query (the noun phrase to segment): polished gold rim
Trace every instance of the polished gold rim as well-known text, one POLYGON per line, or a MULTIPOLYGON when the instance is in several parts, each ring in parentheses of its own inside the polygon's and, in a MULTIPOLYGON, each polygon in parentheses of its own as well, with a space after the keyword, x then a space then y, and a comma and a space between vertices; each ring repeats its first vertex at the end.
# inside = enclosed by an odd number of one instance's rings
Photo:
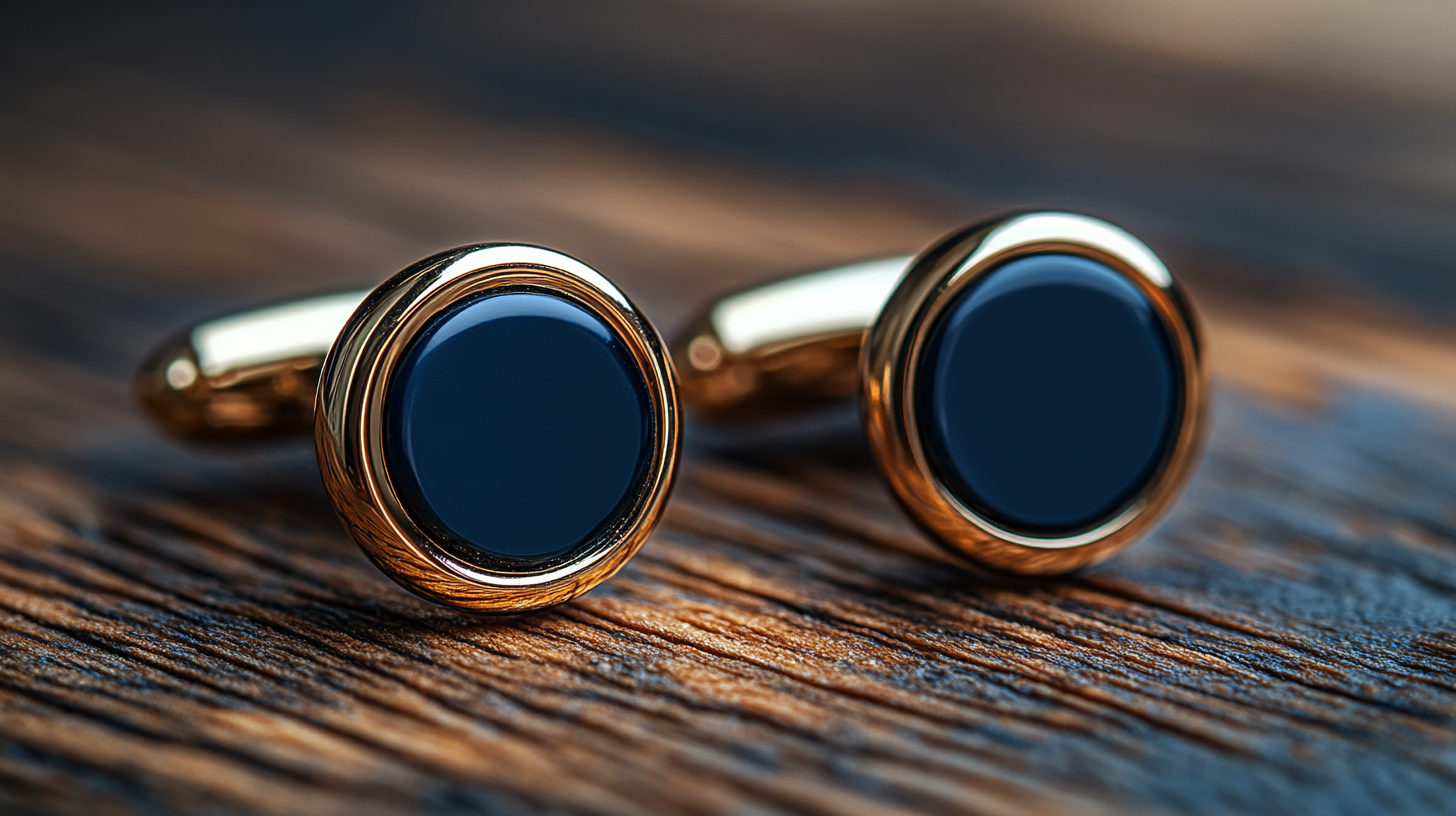
POLYGON ((318 457, 323 478, 338 515, 369 558, 387 575, 410 591, 433 602, 476 612, 507 613, 527 611, 571 600, 612 575, 642 546, 658 519, 675 477, 681 433, 673 370, 658 334, 627 298, 598 272, 566 255, 538 247, 502 244, 464 247, 423 260, 374 290, 349 320, 329 352, 321 378, 315 422, 318 457), (384 455, 383 410, 393 372, 414 337, 432 318, 462 300, 485 292, 537 291, 570 300, 605 321, 630 351, 644 377, 653 410, 652 458, 628 510, 613 524, 563 562, 535 571, 513 572, 468 562, 445 548, 409 517, 392 485, 384 455))
POLYGON ((1157 255, 1130 234, 1106 222, 1078 214, 1046 212, 1012 216, 969 228, 942 241, 912 262, 870 331, 862 358, 862 411, 870 447, 895 493, 910 514, 940 542, 954 552, 991 567, 1025 574, 1060 574, 1101 561, 1149 531, 1175 499, 1193 469, 1203 438, 1207 404, 1207 378, 1198 323, 1190 303, 1157 255), (1094 529, 1067 536, 1032 537, 1004 529, 962 504, 930 468, 916 423, 915 388, 919 363, 930 331, 942 311, 986 275, 1019 256, 1062 251, 1105 263, 1139 288, 1154 306, 1171 338, 1183 377, 1183 409, 1177 436, 1158 472, 1116 517, 1094 529))

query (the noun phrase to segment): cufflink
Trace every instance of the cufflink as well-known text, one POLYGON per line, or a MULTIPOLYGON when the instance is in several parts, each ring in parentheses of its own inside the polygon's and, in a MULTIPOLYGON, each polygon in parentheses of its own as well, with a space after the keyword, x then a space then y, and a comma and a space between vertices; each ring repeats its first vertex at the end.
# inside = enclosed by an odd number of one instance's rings
POLYGON ((751 419, 858 392, 865 433, 878 466, 906 512, 941 545, 984 566, 1025 574, 1060 574, 1103 560, 1147 533, 1171 506, 1194 467, 1206 429, 1207 379, 1198 323, 1191 303, 1160 259, 1138 239, 1106 221, 1067 212, 1035 212, 1012 215, 958 230, 912 258, 893 258, 810 273, 735 292, 711 304, 674 345, 686 406, 709 417, 751 419))
POLYGON ((136 396, 147 413, 175 437, 240 444, 312 429, 325 489, 346 529, 373 563, 401 586, 434 603, 476 612, 516 613, 560 603, 582 594, 617 571, 642 545, 659 519, 676 473, 682 429, 673 369, 659 334, 623 293, 596 270, 567 255, 531 245, 491 244, 457 248, 422 260, 374 289, 312 298, 214 318, 189 327, 165 342, 146 360, 136 380, 136 396))

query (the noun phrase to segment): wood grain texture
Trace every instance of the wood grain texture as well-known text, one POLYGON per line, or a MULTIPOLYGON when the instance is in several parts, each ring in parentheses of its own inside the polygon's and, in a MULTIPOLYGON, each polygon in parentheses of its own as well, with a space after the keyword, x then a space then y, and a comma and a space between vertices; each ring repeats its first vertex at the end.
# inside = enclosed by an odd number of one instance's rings
POLYGON ((1190 242, 1159 245, 1189 279, 1208 320, 1216 389, 1210 449, 1184 500, 1157 534, 1105 566, 1071 580, 1013 580, 978 574, 939 554, 900 514, 872 468, 852 413, 837 410, 750 431, 690 425, 682 480, 659 532, 621 574, 576 602, 542 614, 487 622, 419 603, 372 570, 329 512, 306 444, 228 453, 175 445, 148 428, 129 403, 127 381, 143 351, 176 325, 223 308, 335 286, 368 285, 441 246, 500 237, 543 242, 591 260, 670 330, 706 296, 777 271, 916 247, 985 209, 873 181, 793 178, 758 166, 661 152, 591 130, 467 117, 421 101, 365 100, 345 119, 326 122, 103 71, 22 92, 0 117, 0 714, 0 811, 22 813, 1066 813, 1428 813, 1450 811, 1456 780, 1456 335, 1355 292, 1270 283, 1190 242))

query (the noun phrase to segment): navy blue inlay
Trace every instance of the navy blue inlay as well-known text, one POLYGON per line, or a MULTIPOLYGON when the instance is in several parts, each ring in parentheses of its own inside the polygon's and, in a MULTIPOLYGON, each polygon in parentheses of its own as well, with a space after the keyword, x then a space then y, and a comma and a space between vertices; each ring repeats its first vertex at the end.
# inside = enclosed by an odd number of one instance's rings
POLYGON ((1181 409, 1180 371, 1165 327, 1147 299, 1133 284, 1103 264, 1078 256, 1050 253, 1019 258, 994 271, 945 310, 930 333, 915 388, 915 402, 926 451, 936 475, 966 506, 1010 530, 1035 534, 1069 534, 1111 520, 1151 478, 1166 456, 1181 409))
POLYGON ((466 554, 534 565, 572 552, 625 510, 644 474, 651 448, 652 418, 643 375, 628 351, 604 323, 579 306, 548 295, 514 291, 466 301, 438 315, 420 332, 395 370, 386 403, 385 440, 388 470, 409 516, 433 535, 466 554))

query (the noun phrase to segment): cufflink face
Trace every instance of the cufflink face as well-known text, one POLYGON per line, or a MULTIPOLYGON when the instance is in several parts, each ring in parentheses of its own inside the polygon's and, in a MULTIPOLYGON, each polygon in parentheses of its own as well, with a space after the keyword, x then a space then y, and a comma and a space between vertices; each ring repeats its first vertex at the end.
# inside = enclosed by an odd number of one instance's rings
POLYGON ((671 367, 656 332, 617 288, 585 264, 547 249, 518 245, 489 245, 452 250, 414 265, 372 292, 349 320, 328 354, 320 383, 315 435, 321 470, 336 510, 367 555, 392 579, 424 598, 458 608, 487 612, 520 612, 570 600, 611 575, 640 547, 655 524, 672 484, 679 450, 680 418, 671 367))
POLYGON ((407 514, 441 546, 461 558, 519 570, 566 559, 619 516, 640 489, 653 445, 654 413, 637 362, 607 324, 581 306, 559 297, 528 290, 470 296, 433 317, 412 340, 397 364, 385 400, 383 449, 393 485, 407 514))
POLYGON ((1206 408, 1206 379, 1194 313, 1161 261, 1133 236, 1100 220, 1064 212, 1014 216, 953 235, 916 259, 895 289, 869 335, 864 355, 862 406, 871 448, 899 498, 914 518, 949 548, 991 567, 1032 574, 1065 572, 1101 560, 1147 531, 1176 496, 1196 460, 1206 408))

